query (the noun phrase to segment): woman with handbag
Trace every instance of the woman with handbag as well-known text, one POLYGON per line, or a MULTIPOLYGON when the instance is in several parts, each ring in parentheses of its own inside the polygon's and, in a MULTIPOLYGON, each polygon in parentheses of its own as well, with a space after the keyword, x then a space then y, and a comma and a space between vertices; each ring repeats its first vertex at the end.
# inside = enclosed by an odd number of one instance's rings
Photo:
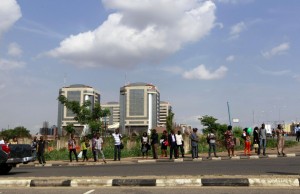
POLYGON ((255 153, 258 153, 259 145, 259 141, 260 143, 259 138, 259 128, 256 126, 253 131, 253 148, 255 149, 255 153))
POLYGON ((167 148, 169 144, 168 139, 167 131, 165 130, 164 130, 162 135, 160 139, 161 145, 161 157, 167 157, 167 148))

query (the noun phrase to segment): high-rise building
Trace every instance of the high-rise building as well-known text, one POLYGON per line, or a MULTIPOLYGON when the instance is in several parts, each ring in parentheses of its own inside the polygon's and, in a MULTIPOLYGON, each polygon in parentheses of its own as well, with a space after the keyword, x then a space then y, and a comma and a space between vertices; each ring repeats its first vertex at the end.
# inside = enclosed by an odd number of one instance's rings
POLYGON ((134 132, 141 133, 145 131, 149 131, 153 128, 157 126, 159 121, 160 101, 160 94, 158 90, 154 85, 145 83, 133 83, 124 86, 120 88, 120 126, 121 132, 126 134, 134 132))
POLYGON ((158 126, 161 127, 166 127, 166 123, 168 115, 169 115, 169 111, 171 108, 171 104, 169 102, 161 101, 160 104, 159 122, 158 126))
MULTIPOLYGON (((91 101, 91 105, 90 108, 94 107, 95 103, 99 102, 100 104, 100 93, 92 87, 80 84, 75 84, 77 85, 71 85, 67 87, 64 87, 59 90, 59 96, 62 95, 66 97, 69 101, 79 101, 81 106, 87 100, 91 101)), ((58 103, 58 124, 57 122, 59 136, 60 135, 64 135, 63 130, 63 128, 67 126, 69 124, 74 124, 75 129, 77 133, 81 133, 82 129, 83 129, 83 125, 74 120, 74 113, 70 110, 67 109, 64 105, 59 102, 58 103)))
POLYGON ((119 124, 120 120, 120 106, 118 102, 109 102, 105 104, 101 104, 101 108, 104 109, 108 109, 110 111, 110 115, 107 117, 102 119, 103 123, 104 121, 106 125, 112 125, 119 124))

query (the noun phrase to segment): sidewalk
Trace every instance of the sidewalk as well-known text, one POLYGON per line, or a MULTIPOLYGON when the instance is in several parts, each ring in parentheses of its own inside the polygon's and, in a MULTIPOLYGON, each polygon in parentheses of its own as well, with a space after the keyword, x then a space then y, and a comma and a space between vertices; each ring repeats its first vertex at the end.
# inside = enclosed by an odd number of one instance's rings
MULTIPOLYGON (((194 161, 199 162, 197 161, 218 160, 223 160, 250 159, 271 158, 284 157, 282 156, 277 156, 277 148, 271 149, 266 149, 266 156, 261 155, 259 156, 253 151, 251 152, 251 156, 244 156, 244 150, 236 151, 235 152, 236 157, 229 158, 227 152, 217 152, 218 158, 211 157, 211 159, 207 159, 208 153, 203 153, 199 154, 200 159, 192 159, 190 154, 187 154, 185 158, 173 159, 171 160, 167 157, 160 158, 155 160, 150 157, 148 159, 140 157, 133 157, 121 158, 121 161, 114 161, 111 159, 107 159, 107 164, 105 164, 100 158, 99 162, 94 162, 92 158, 87 162, 81 162, 81 158, 78 163, 77 161, 70 162, 69 160, 51 161, 46 161, 46 164, 44 166, 81 166, 103 165, 126 164, 146 163, 167 162, 175 162, 194 161)), ((289 148, 285 149, 286 157, 293 157, 300 156, 300 143, 299 145, 289 148)), ((24 164, 20 164, 16 167, 43 167, 36 161, 34 163, 24 164)))

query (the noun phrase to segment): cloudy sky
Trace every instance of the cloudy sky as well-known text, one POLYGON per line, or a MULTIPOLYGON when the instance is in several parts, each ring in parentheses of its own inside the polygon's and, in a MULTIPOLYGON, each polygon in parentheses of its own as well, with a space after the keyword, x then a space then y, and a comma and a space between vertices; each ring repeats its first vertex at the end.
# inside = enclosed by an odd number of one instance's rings
POLYGON ((66 0, 50 0, 46 1, 34 0, 0 0, 0 129, 13 128, 21 125, 35 132, 42 126, 43 121, 49 121, 51 125, 57 125, 57 103, 58 89, 65 85, 78 84, 90 85, 101 92, 101 103, 119 100, 119 88, 126 83, 141 82, 151 83, 157 86, 161 94, 161 100, 168 101, 172 104, 176 122, 189 124, 195 127, 200 127, 199 116, 210 115, 216 117, 220 123, 228 123, 227 101, 230 106, 231 117, 240 119, 239 126, 252 126, 264 122, 283 121, 287 123, 300 120, 300 110, 299 106, 300 94, 299 86, 300 82, 300 42, 299 35, 300 1, 292 0, 216 0, 212 1, 196 0, 66 0))

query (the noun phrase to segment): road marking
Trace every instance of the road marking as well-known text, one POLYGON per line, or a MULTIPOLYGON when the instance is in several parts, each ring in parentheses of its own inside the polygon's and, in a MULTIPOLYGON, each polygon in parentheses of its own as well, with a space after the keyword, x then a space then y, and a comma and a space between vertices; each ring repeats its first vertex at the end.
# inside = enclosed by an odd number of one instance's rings
POLYGON ((85 194, 89 194, 94 192, 96 190, 91 190, 84 193, 85 194))

